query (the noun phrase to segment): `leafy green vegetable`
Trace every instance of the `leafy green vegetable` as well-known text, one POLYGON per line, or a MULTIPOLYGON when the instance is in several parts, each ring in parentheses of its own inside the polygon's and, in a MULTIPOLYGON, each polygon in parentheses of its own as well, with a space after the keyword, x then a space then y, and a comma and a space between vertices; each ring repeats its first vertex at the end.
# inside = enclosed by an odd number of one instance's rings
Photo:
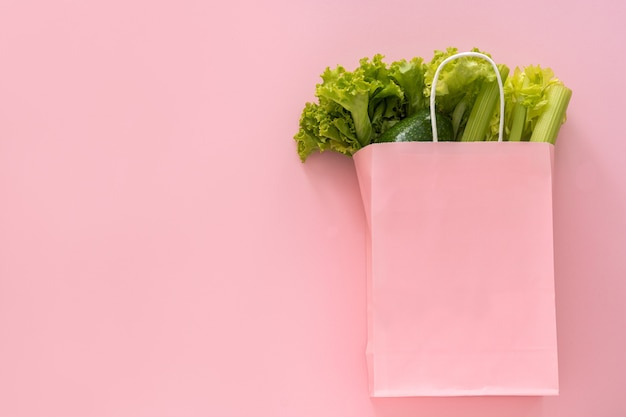
POLYGON ((303 162, 312 152, 329 150, 341 153, 347 155, 351 155, 355 152, 352 150, 362 147, 356 138, 353 121, 349 112, 332 102, 324 102, 323 104, 307 103, 300 119, 300 129, 295 138, 298 145, 298 152, 303 162))
POLYGON ((357 139, 363 147, 371 137, 372 129, 371 122, 368 115, 368 107, 370 95, 382 86, 377 82, 367 82, 362 73, 357 72, 353 73, 345 71, 342 67, 338 67, 334 70, 327 69, 322 76, 324 82, 316 88, 317 96, 336 103, 350 112, 354 121, 357 139))
POLYGON ((546 104, 545 89, 551 81, 553 74, 549 69, 542 70, 539 66, 529 66, 523 70, 516 68, 512 76, 507 81, 504 86, 506 100, 509 105, 505 111, 505 125, 507 129, 509 140, 513 141, 528 140, 535 124, 537 116, 541 113, 546 104))
POLYGON ((316 94, 319 98, 333 101, 347 110, 351 113, 354 123, 357 138, 362 147, 369 144, 373 135, 372 120, 373 114, 369 110, 374 111, 386 98, 393 97, 400 100, 403 98, 403 91, 390 79, 386 66, 382 61, 382 55, 376 55, 371 61, 365 58, 360 61, 360 65, 355 71, 351 72, 340 66, 333 70, 328 67, 322 75, 323 83, 316 86, 316 94))
POLYGON ((504 85, 505 101, 505 131, 509 141, 528 141, 536 130, 537 122, 543 118, 545 124, 550 118, 557 117, 551 123, 557 126, 547 126, 548 131, 543 129, 535 134, 535 141, 539 140, 539 135, 544 135, 542 141, 555 142, 558 129, 565 119, 565 112, 571 96, 571 90, 567 89, 560 80, 555 77, 551 69, 531 65, 522 69, 516 68, 512 76, 507 79, 504 85), (553 94, 556 91, 559 97, 564 94, 562 101, 556 103, 557 95, 553 94), (553 98, 549 98, 552 90, 553 98))
MULTIPOLYGON (((332 151, 350 156, 363 147, 376 142, 397 140, 389 137, 396 131, 402 131, 412 124, 407 122, 395 128, 401 121, 409 119, 428 108, 433 79, 438 67, 445 59, 458 53, 458 49, 451 47, 443 51, 436 50, 430 63, 419 57, 385 64, 381 54, 361 59, 357 68, 350 72, 338 64, 334 69, 327 67, 321 76, 322 82, 315 87, 316 103, 306 103, 301 115, 299 130, 294 137, 299 155, 303 162, 314 152, 332 151)), ((462 56, 447 63, 440 71, 436 88, 435 104, 437 112, 451 124, 453 141, 497 140, 501 109, 497 105, 500 96, 495 73, 490 62, 475 56, 462 56)), ((554 143, 563 122, 572 92, 548 69, 530 65, 522 70, 517 67, 510 77, 507 65, 497 64, 504 85, 505 101, 504 122, 505 126, 504 139, 512 141, 546 141, 554 143)), ((475 48, 470 51, 489 55, 475 48)), ((414 125, 410 130, 417 131, 414 125)))
POLYGON ((537 122, 530 138, 530 142, 548 142, 555 144, 560 128, 566 119, 566 110, 573 92, 562 84, 555 84, 550 86, 546 89, 547 93, 547 104, 543 113, 537 118, 537 122))
POLYGON ((424 93, 424 76, 426 68, 422 58, 414 58, 409 61, 403 60, 393 62, 390 67, 390 76, 400 87, 404 92, 404 97, 405 109, 404 116, 407 117, 411 116, 419 110, 427 107, 427 102, 424 93))
MULTIPOLYGON (((490 134, 490 124, 496 111, 498 103, 500 99, 500 88, 496 78, 492 80, 485 80, 483 81, 477 97, 473 106, 466 125, 463 131, 461 141, 473 141, 498 140, 498 129, 494 138, 490 134)), ((498 70, 502 80, 506 80, 510 69, 504 65, 498 65, 498 70)), ((496 119, 496 126, 499 126, 499 119, 496 119)))
POLYGON ((353 71, 349 71, 340 65, 333 69, 327 68, 321 76, 323 82, 316 86, 315 94, 320 103, 307 103, 301 115, 299 132, 294 137, 298 145, 298 152, 303 163, 314 151, 332 150, 347 155, 351 155, 362 147, 368 145, 394 124, 426 104, 423 95, 423 62, 421 58, 395 62, 388 66, 383 62, 383 55, 377 54, 372 59, 362 58, 359 66, 353 71))
MULTIPOLYGON (((439 112, 451 115, 456 139, 460 138, 465 127, 470 117, 471 111, 484 83, 497 81, 492 65, 487 61, 478 57, 461 57, 461 58, 448 62, 440 71, 436 87, 436 106, 439 112)), ((430 97, 430 93, 435 73, 443 61, 459 52, 457 48, 450 47, 443 51, 435 50, 433 58, 427 66, 425 76, 425 88, 424 93, 426 97, 430 97)), ((489 55, 474 47, 471 51, 489 55)), ((476 138, 472 140, 485 140, 476 138)), ((479 114, 473 117, 475 118, 481 115, 479 114)))

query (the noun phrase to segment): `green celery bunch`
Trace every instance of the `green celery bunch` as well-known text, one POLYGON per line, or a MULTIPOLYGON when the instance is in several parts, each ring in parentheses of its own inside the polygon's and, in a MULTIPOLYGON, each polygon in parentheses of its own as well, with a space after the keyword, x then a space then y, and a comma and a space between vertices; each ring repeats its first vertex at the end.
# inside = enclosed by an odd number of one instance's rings
MULTIPOLYGON (((566 118, 566 111, 572 94, 571 90, 564 85, 562 81, 555 77, 552 69, 531 65, 522 69, 516 68, 512 76, 507 79, 504 85, 505 101, 505 136, 508 141, 537 141, 555 143, 559 131, 566 118)), ((492 136, 498 133, 496 120, 492 120, 491 127, 492 136)))

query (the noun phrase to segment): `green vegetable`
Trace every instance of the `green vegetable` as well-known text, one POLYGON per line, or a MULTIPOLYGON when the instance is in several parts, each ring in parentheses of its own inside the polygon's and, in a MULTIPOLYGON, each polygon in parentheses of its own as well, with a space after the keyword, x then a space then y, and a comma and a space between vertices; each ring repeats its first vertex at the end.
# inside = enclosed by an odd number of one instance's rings
MULTIPOLYGON (((461 141, 483 141, 487 139, 491 121, 496 110, 500 97, 500 91, 497 79, 491 80, 484 80, 482 84, 470 114, 462 136, 461 141)), ((501 78, 503 81, 507 78, 509 71, 508 67, 501 65, 498 68, 501 78)))
MULTIPOLYGON (((387 65, 380 54, 361 59, 356 69, 350 71, 339 65, 332 69, 328 66, 321 76, 322 82, 316 85, 315 94, 317 101, 306 103, 300 117, 299 129, 294 137, 299 155, 303 162, 314 152, 334 151, 349 156, 371 143, 409 140, 432 141, 432 130, 430 125, 429 102, 433 79, 439 65, 447 58, 458 53, 458 49, 450 47, 443 51, 435 51, 431 61, 427 62, 418 57, 407 60, 400 60, 387 65)), ((500 120, 499 91, 495 72, 490 62, 475 56, 463 56, 448 62, 439 72, 435 100, 440 140, 474 141, 497 140, 500 120)), ((504 139, 511 141, 544 141, 555 143, 560 128, 564 121, 572 92, 548 69, 532 66, 517 68, 511 76, 507 66, 499 64, 498 68, 504 84, 505 103, 504 116, 504 139)), ((475 48, 471 51, 488 55, 475 48)))
POLYGON ((321 104, 309 103, 306 104, 300 119, 300 129, 295 138, 301 160, 304 162, 307 156, 316 150, 321 152, 329 150, 341 153, 347 155, 353 155, 353 150, 361 147, 356 137, 353 121, 349 112, 332 102, 325 102, 321 104))
POLYGON ((424 95, 424 75, 426 67, 422 58, 414 58, 409 61, 403 60, 395 62, 391 64, 389 73, 391 77, 400 87, 404 91, 405 115, 407 117, 412 115, 421 109, 425 108, 428 104, 424 95))
POLYGON ((552 70, 531 65, 522 69, 516 68, 512 76, 507 79, 504 86, 505 98, 505 129, 509 141, 527 141, 534 137, 534 141, 544 141, 555 143, 560 126, 565 120, 565 112, 571 97, 571 90, 567 89, 559 79, 555 78, 552 70), (537 130, 538 120, 542 120, 541 129, 537 130))
MULTIPOLYGON (((488 99, 484 86, 485 83, 497 83, 495 72, 490 62, 478 57, 461 57, 447 63, 440 71, 436 87, 436 108, 443 113, 451 115, 455 136, 464 140, 484 140, 484 135, 479 137, 463 137, 465 128, 468 122, 472 128, 471 135, 475 136, 485 123, 484 118, 488 117, 490 121, 491 114, 484 116, 484 111, 489 110, 483 108, 478 112, 471 113, 480 94, 482 102, 488 99)), ((448 48, 444 51, 435 51, 433 59, 427 66, 425 77, 425 95, 429 97, 435 73, 440 65, 445 59, 458 53, 458 48, 448 48)), ((508 73, 508 69, 501 64, 501 73, 508 73)), ((471 51, 489 55, 474 47, 471 51)), ((496 89, 496 99, 498 93, 496 89)))
POLYGON ((547 103, 545 107, 545 111, 538 117, 537 122, 530 138, 530 142, 548 142, 555 144, 557 136, 561 126, 564 122, 566 118, 566 110, 572 95, 572 91, 563 85, 559 84, 555 84, 547 88, 547 103))
POLYGON ((300 128, 294 138, 297 143, 298 153, 303 163, 315 150, 320 152, 331 150, 350 156, 363 147, 371 143, 395 123, 403 119, 425 105, 423 90, 424 64, 422 58, 417 58, 395 62, 388 66, 383 62, 383 56, 379 54, 370 59, 364 58, 360 60, 360 65, 353 71, 349 71, 340 65, 333 69, 327 68, 321 76, 323 82, 316 86, 315 94, 320 103, 307 103, 300 118, 300 128))
POLYGON ((334 70, 327 69, 322 75, 323 84, 319 85, 316 90, 317 96, 331 102, 334 102, 350 112, 354 122, 357 139, 363 147, 371 137, 372 129, 371 122, 368 115, 368 106, 370 97, 377 89, 381 88, 381 84, 375 80, 366 80, 363 72, 347 72, 342 67, 338 67, 334 70))
MULTIPOLYGON (((395 124, 378 138, 375 142, 398 142, 421 141, 433 141, 430 110, 425 108, 420 110, 415 114, 395 124)), ((439 141, 450 141, 454 140, 454 134, 451 120, 446 116, 442 114, 437 114, 436 121, 439 141)))

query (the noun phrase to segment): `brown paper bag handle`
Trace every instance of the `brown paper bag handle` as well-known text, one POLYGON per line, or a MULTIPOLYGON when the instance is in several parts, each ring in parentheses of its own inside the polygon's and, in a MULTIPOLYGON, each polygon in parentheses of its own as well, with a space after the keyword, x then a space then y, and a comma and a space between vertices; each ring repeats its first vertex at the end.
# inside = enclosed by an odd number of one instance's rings
POLYGON ((431 122, 433 138, 433 142, 438 142, 438 137, 436 123, 435 101, 436 85, 440 72, 446 63, 455 59, 468 56, 481 58, 486 60, 491 63, 495 71, 500 93, 500 112, 499 129, 498 142, 503 142, 504 118, 504 95, 502 79, 496 64, 490 57, 484 54, 476 52, 462 52, 451 56, 442 61, 436 70, 432 84, 430 98, 430 108, 431 122))

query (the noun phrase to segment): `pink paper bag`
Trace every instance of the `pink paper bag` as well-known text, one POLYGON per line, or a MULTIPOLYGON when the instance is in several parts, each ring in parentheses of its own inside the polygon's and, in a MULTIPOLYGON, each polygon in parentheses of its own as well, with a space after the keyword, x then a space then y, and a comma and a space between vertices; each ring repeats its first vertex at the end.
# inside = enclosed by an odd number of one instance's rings
POLYGON ((553 145, 545 143, 511 142, 406 142, 373 144, 358 151, 354 156, 368 227, 368 330, 367 357, 371 395, 376 397, 490 395, 558 395, 558 380, 553 251, 552 194, 553 145))

